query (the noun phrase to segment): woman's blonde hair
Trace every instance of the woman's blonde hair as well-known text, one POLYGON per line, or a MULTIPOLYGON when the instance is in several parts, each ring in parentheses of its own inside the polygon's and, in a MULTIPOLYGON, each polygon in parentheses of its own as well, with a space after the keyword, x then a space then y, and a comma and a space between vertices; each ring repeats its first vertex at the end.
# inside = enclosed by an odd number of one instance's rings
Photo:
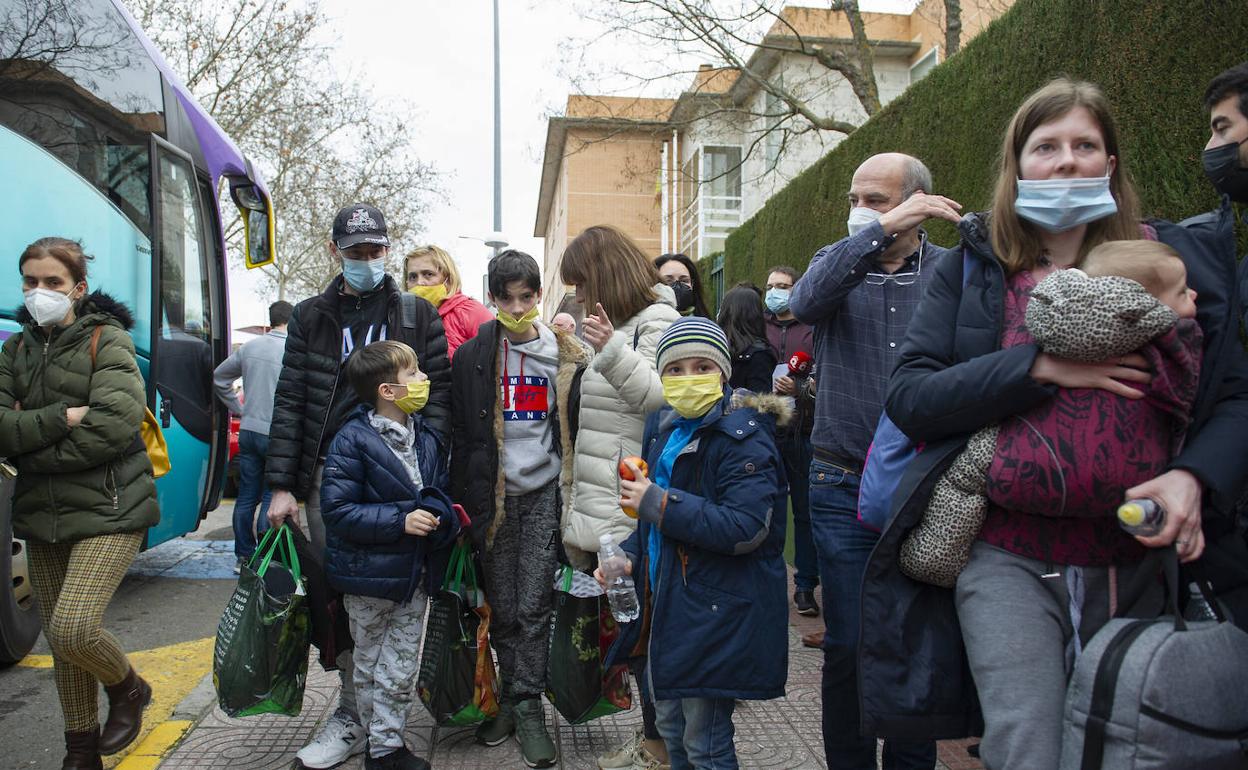
POLYGON ((581 286, 587 315, 593 313, 595 303, 601 303, 609 318, 617 324, 629 319, 659 298, 653 287, 661 281, 652 261, 629 237, 617 229, 607 225, 590 226, 569 243, 562 255, 561 266, 561 277, 564 284, 581 286))
POLYGON ((449 296, 458 293, 461 289, 461 277, 454 261, 448 252, 438 246, 430 244, 417 247, 407 253, 404 260, 404 276, 406 285, 406 274, 408 270, 408 261, 414 258, 428 257, 436 268, 446 276, 446 284, 449 296))
POLYGON ((1079 107, 1086 108, 1100 127, 1107 155, 1116 158, 1116 167, 1110 179, 1110 189, 1117 203, 1117 214, 1089 223, 1079 254, 1079 261, 1098 244, 1112 240, 1133 240, 1141 238, 1139 203, 1119 149, 1118 137, 1107 100, 1099 87, 1091 83, 1058 77, 1031 94, 1015 113, 1005 133, 1000 156, 1000 170, 995 189, 990 216, 992 247, 1010 275, 1033 268, 1038 264, 1043 251, 1038 227, 1019 218, 1015 209, 1020 156, 1029 137, 1040 126, 1059 119, 1079 107))

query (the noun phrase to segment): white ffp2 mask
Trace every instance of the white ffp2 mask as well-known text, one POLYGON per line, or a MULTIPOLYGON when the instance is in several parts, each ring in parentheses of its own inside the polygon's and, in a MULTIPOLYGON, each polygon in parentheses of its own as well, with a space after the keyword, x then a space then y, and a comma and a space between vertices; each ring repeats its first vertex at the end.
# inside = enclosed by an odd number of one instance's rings
POLYGON ((41 288, 36 288, 24 292, 24 300, 25 306, 39 326, 50 326, 63 320, 69 313, 73 302, 66 294, 53 290, 41 288))

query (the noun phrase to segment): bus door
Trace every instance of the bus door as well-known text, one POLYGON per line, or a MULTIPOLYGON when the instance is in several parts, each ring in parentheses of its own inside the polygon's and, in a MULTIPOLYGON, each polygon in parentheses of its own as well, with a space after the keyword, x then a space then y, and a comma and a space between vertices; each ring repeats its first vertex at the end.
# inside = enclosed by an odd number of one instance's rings
POLYGON ((223 321, 216 309, 223 308, 215 218, 208 212, 190 156, 156 136, 152 137, 153 222, 153 335, 148 400, 161 423, 169 448, 172 470, 156 482, 162 513, 160 524, 149 531, 149 546, 194 529, 207 504, 226 444, 222 435, 227 426, 213 393, 212 376, 218 354, 213 343, 223 336, 223 321))

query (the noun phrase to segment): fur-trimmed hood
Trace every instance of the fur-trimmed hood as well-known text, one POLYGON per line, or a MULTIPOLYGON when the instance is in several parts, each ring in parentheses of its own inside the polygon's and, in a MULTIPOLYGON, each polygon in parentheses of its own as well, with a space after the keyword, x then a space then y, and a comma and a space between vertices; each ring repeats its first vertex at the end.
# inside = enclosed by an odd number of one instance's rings
MULTIPOLYGON (((115 319, 123 329, 128 331, 133 328, 135 323, 132 312, 125 304, 103 291, 97 290, 79 299, 75 306, 75 314, 79 319, 94 314, 101 314, 115 319)), ((16 312, 16 320, 23 325, 34 323, 34 318, 24 304, 16 312)))
POLYGON ((775 423, 777 427, 782 427, 788 424, 794 415, 794 406, 792 397, 779 396, 772 394, 758 393, 744 389, 737 389, 732 394, 730 405, 730 412, 743 407, 754 409, 759 415, 770 417, 775 423))

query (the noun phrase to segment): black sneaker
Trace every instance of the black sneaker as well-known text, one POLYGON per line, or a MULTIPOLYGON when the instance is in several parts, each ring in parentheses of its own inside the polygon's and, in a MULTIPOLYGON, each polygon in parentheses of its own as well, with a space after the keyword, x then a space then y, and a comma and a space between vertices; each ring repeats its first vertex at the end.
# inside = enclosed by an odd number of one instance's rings
POLYGON ((369 754, 365 755, 364 767, 368 770, 431 770, 431 765, 427 760, 413 755, 405 746, 383 756, 374 758, 369 754))
POLYGON ((798 614, 811 617, 817 617, 820 613, 820 609, 814 598, 813 591, 797 590, 794 595, 794 601, 798 614))

